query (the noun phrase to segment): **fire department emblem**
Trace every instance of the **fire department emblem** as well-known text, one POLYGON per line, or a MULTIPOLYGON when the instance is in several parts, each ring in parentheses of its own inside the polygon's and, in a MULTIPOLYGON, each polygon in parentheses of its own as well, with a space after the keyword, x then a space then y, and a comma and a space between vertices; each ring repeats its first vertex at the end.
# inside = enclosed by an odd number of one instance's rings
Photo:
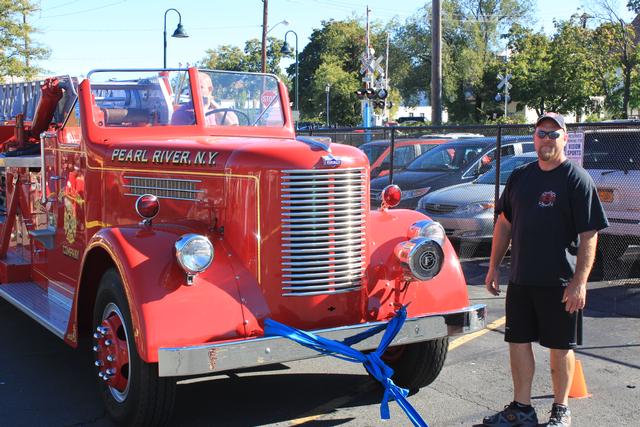
POLYGON ((75 242, 77 226, 77 219, 74 212, 73 206, 69 203, 65 203, 64 224, 64 229, 67 241, 71 244, 75 242))
POLYGON ((552 191, 548 191, 544 192, 540 195, 538 203, 540 207, 553 207, 554 203, 556 199, 556 193, 552 191))

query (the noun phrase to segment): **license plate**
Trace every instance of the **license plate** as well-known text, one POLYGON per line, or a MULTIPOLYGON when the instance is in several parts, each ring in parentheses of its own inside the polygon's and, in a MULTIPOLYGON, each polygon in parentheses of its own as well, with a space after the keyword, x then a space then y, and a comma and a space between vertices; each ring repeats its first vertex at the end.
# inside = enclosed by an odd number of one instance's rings
POLYGON ((614 197, 613 190, 609 189, 598 189, 598 194, 601 201, 604 202, 610 203, 614 201, 614 197))

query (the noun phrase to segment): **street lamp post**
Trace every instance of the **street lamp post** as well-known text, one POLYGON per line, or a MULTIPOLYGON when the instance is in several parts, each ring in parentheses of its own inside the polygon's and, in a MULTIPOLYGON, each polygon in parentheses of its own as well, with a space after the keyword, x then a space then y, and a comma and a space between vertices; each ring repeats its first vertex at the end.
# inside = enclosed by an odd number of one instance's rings
POLYGON ((282 54, 290 55, 292 53, 290 48, 287 42, 287 35, 292 32, 295 37, 295 99, 294 110, 299 112, 299 73, 298 50, 298 36, 296 32, 292 30, 290 30, 285 33, 284 39, 284 43, 281 49, 282 54))
POLYGON ((167 30, 166 26, 167 20, 167 13, 170 11, 174 11, 178 14, 179 22, 176 29, 172 35, 172 37, 179 38, 185 38, 190 37, 186 33, 181 23, 181 16, 179 11, 174 8, 170 8, 165 11, 164 16, 164 21, 163 42, 164 40, 163 49, 163 68, 167 68, 167 30))
POLYGON ((327 127, 331 126, 330 125, 330 92, 331 84, 327 83, 325 87, 326 95, 326 113, 327 127))

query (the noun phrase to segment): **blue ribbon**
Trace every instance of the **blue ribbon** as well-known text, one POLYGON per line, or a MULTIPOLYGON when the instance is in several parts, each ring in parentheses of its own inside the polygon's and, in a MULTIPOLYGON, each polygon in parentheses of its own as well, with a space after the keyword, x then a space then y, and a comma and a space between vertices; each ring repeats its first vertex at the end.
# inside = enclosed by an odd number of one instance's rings
POLYGON ((341 342, 318 336, 312 333, 288 326, 271 319, 265 319, 265 336, 281 336, 292 340, 319 353, 354 363, 362 363, 368 372, 384 386, 384 393, 380 409, 380 415, 382 419, 390 419, 388 403, 390 399, 395 400, 403 410, 414 425, 418 427, 429 427, 426 423, 412 406, 406 398, 409 391, 394 384, 391 378, 395 371, 382 361, 381 357, 401 328, 407 316, 406 306, 402 306, 397 312, 393 319, 386 324, 377 325, 363 332, 348 338, 341 342), (349 347, 379 332, 384 329, 384 334, 376 351, 366 354, 349 347))

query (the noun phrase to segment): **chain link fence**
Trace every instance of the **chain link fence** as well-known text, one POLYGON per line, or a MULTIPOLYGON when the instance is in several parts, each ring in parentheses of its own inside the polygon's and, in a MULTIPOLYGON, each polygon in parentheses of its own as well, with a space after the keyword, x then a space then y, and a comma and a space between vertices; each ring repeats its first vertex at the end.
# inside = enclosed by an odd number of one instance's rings
MULTIPOLYGON (((416 209, 442 223, 449 237, 461 258, 489 257, 494 217, 494 206, 513 168, 537 159, 533 146, 533 124, 518 125, 470 126, 431 126, 317 129, 298 133, 302 135, 330 137, 332 141, 359 147, 368 155, 371 165, 371 180, 372 208, 379 204, 378 200, 381 189, 391 182, 398 184, 409 202, 401 207, 416 209)), ((566 150, 568 158, 582 165, 593 179, 610 223, 608 228, 600 232, 596 262, 592 272, 592 280, 614 281, 640 277, 640 121, 625 121, 568 125, 569 141, 566 150)))

